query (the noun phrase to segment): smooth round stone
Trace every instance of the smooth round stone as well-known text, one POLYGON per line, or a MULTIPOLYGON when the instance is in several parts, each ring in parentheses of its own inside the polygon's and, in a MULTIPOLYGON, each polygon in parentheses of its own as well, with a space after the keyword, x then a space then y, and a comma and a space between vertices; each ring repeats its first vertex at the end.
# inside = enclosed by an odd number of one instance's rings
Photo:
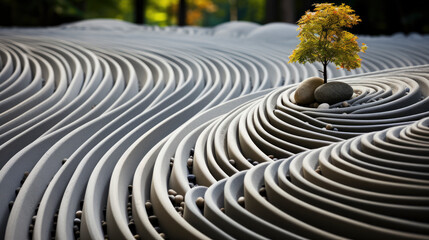
POLYGON ((171 189, 169 189, 168 192, 169 195, 177 195, 177 192, 175 190, 171 189))
POLYGON ((333 130, 334 129, 332 125, 330 124, 328 124, 324 127, 328 130, 333 130))
POLYGON ((174 202, 178 205, 180 205, 181 202, 183 202, 184 198, 182 195, 176 195, 174 198, 174 202))
POLYGON ((128 225, 129 229, 133 232, 135 232, 135 226, 134 222, 130 222, 128 225))
POLYGON ((321 109, 329 109, 330 105, 326 103, 323 103, 321 104, 316 108, 321 109))
POLYGON ((81 221, 79 218, 75 218, 74 220, 74 224, 79 225, 80 225, 81 221))
POLYGON ((301 105, 307 105, 313 103, 315 100, 314 94, 315 90, 316 89, 324 83, 324 79, 317 77, 313 77, 306 79, 300 83, 295 91, 294 97, 296 104, 301 105))
POLYGON ((204 198, 200 197, 199 196, 196 200, 196 204, 201 210, 204 206, 204 202, 205 202, 204 198))
POLYGON ((349 84, 342 82, 330 82, 317 87, 314 92, 314 96, 316 101, 320 103, 325 103, 332 104, 348 100, 352 97, 353 93, 353 89, 349 84))
POLYGON ((152 203, 148 200, 147 202, 146 200, 145 206, 146 210, 152 210, 152 203))
POLYGON ((75 214, 76 218, 81 218, 82 214, 82 212, 83 211, 79 210, 78 211, 77 210, 75 214))
POLYGON ((235 166, 235 160, 231 159, 230 158, 229 163, 233 166, 235 166))
POLYGON ((195 182, 196 178, 197 177, 193 174, 188 174, 187 178, 189 182, 195 182))
POLYGON ((190 167, 194 166, 193 165, 193 158, 189 157, 191 158, 188 158, 187 162, 187 166, 190 167))
POLYGON ((350 105, 347 101, 343 101, 342 104, 343 107, 349 107, 350 105))
POLYGON ((245 204, 245 200, 244 196, 240 196, 237 201, 240 205, 244 207, 245 204))
POLYGON ((158 218, 154 215, 152 215, 148 217, 150 222, 153 224, 151 225, 158 225, 158 218))

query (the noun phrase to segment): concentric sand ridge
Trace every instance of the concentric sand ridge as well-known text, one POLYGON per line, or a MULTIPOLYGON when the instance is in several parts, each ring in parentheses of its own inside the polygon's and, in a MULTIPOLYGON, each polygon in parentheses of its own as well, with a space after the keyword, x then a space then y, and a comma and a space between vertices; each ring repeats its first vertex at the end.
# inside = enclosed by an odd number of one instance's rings
POLYGON ((162 28, 136 25, 112 20, 92 20, 57 27, 0 29, 0 238, 11 239, 74 239, 177 238, 181 239, 228 238, 331 238, 377 236, 381 238, 427 238, 427 128, 429 84, 429 37, 415 34, 384 37, 359 37, 369 48, 362 61, 362 68, 350 72, 328 66, 329 81, 345 81, 354 88, 356 95, 350 100, 322 110, 293 104, 293 92, 302 79, 318 75, 319 64, 287 64, 288 56, 297 44, 295 25, 275 23, 262 26, 243 22, 227 23, 214 28, 180 27, 162 28))

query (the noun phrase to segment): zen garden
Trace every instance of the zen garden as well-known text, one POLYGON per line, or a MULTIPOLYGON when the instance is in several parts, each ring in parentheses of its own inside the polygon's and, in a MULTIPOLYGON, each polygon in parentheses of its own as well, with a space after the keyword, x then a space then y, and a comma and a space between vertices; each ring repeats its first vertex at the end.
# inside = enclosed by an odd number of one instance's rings
POLYGON ((35 3, 1 2, 0 59, 0 239, 343 239, 429 239, 429 27, 418 3, 405 6, 398 2, 384 3, 400 8, 396 23, 378 21, 389 16, 381 2, 308 4, 292 0, 269 0, 129 1, 42 1, 35 3), (395 34, 378 31, 395 27, 400 30, 395 34), (128 22, 133 15, 136 23, 128 22))

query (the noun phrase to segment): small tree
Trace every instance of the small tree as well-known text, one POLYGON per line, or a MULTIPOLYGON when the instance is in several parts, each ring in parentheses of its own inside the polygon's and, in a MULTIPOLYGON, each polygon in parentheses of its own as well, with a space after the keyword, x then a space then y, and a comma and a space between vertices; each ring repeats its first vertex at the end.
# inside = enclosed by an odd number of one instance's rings
POLYGON ((337 66, 349 70, 357 68, 361 66, 361 59, 357 53, 366 51, 367 46, 363 43, 361 48, 357 42, 357 37, 349 32, 345 31, 344 28, 349 28, 361 21, 359 16, 355 15, 353 10, 348 6, 344 4, 340 6, 336 6, 331 3, 323 3, 321 4, 314 4, 315 8, 314 12, 308 11, 302 16, 298 22, 298 26, 300 43, 289 57, 289 63, 294 62, 305 63, 321 62, 323 66, 323 70, 319 70, 323 75, 324 79, 324 83, 327 83, 327 65, 331 62, 337 66))

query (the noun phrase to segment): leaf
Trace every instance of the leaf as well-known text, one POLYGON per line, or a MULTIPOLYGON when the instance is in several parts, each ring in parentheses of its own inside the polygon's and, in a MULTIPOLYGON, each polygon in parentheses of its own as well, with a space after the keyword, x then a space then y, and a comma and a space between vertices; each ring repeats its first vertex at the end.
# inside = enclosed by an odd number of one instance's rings
POLYGON ((331 3, 321 3, 319 4, 314 4, 314 11, 306 11, 304 15, 298 20, 298 35, 300 42, 289 58, 289 62, 310 63, 317 61, 325 64, 332 62, 337 66, 349 70, 357 68, 361 66, 361 59, 357 53, 366 51, 367 45, 363 43, 361 48, 357 42, 358 37, 345 30, 361 22, 361 20, 348 5, 343 4, 336 6, 331 3))

